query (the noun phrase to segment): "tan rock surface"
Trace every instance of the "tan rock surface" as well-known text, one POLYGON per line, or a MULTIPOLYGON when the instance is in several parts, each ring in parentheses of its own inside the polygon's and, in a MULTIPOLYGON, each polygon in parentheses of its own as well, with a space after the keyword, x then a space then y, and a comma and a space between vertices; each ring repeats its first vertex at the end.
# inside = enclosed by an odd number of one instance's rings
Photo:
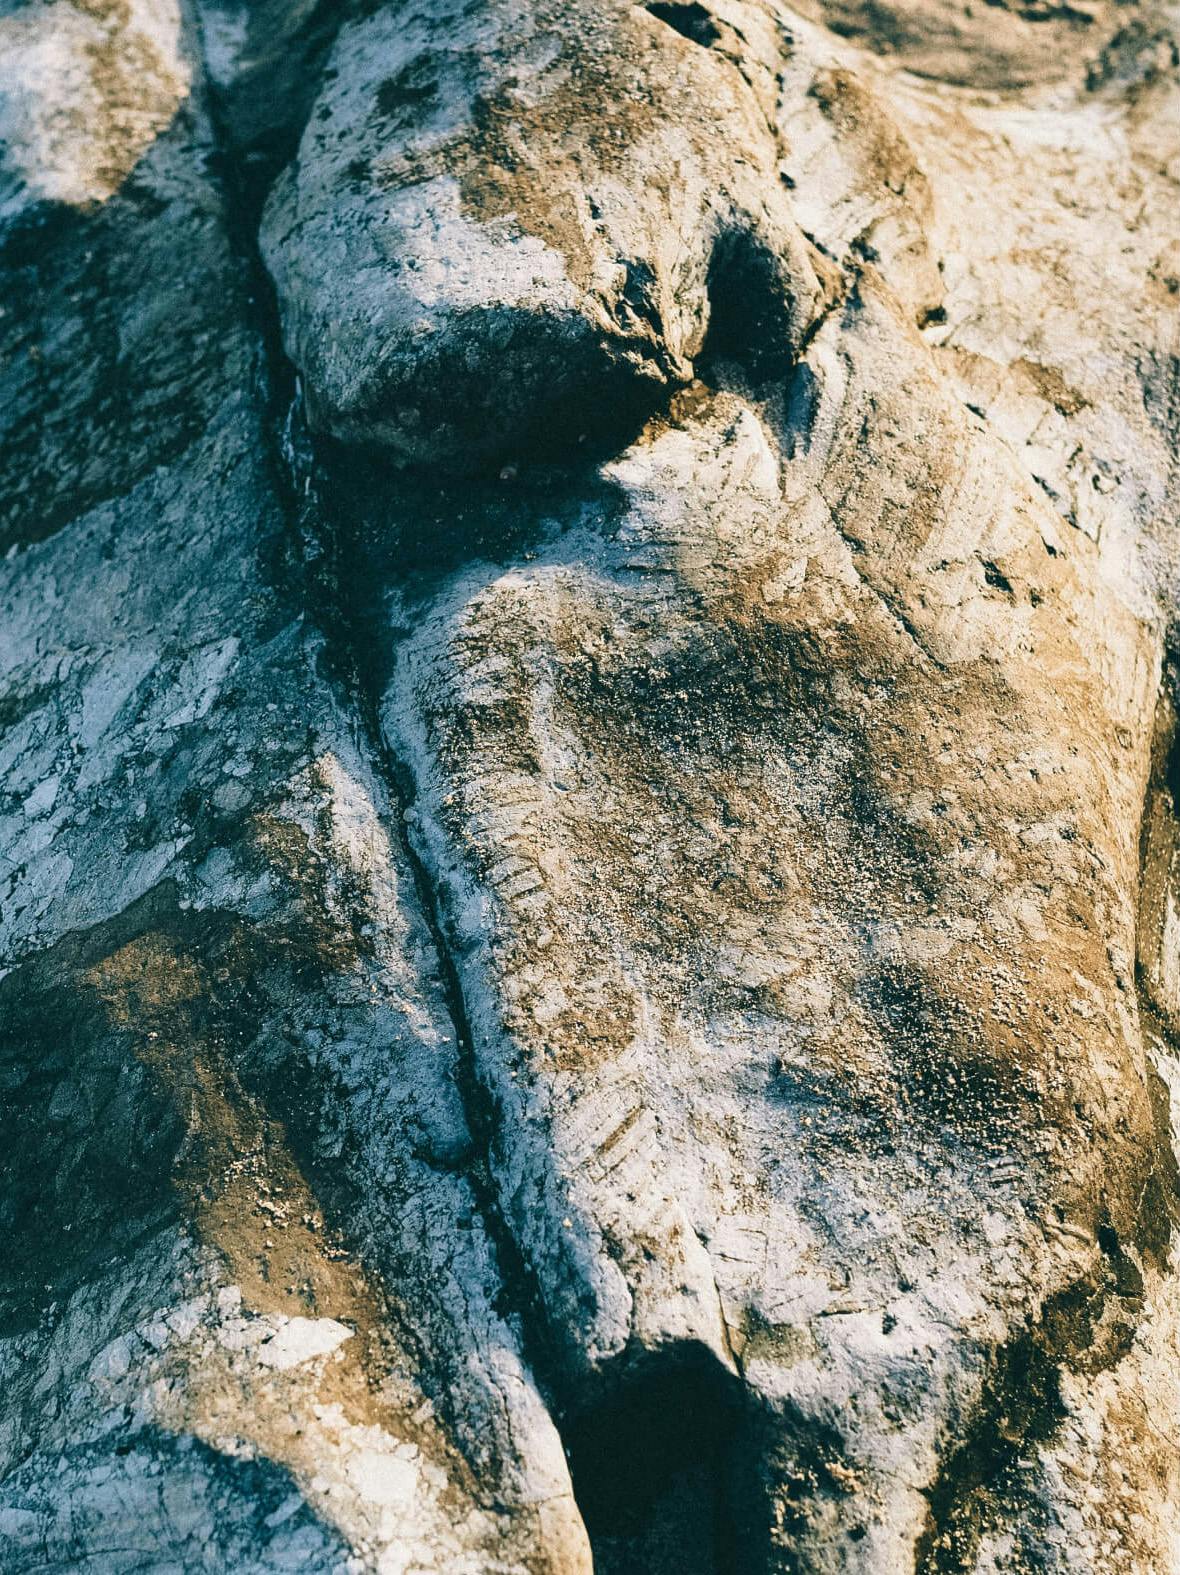
POLYGON ((203 0, 192 13, 61 0, 0 12, 0 218, 6 500, 0 822, 3 1023, 0 1518, 7 1570, 600 1571, 600 1575, 1180 1571, 1180 1301, 1175 1254, 1180 912, 1174 670, 1180 418, 1180 36, 1166 7, 705 3, 262 6, 203 0))

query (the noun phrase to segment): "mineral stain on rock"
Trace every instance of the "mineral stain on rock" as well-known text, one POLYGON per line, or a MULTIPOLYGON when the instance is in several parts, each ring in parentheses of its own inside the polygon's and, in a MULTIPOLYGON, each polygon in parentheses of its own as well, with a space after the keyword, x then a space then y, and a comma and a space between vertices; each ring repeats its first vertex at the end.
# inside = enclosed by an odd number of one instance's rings
POLYGON ((1175 206, 1180 167, 1180 52, 1173 15, 1152 3, 965 7, 956 0, 496 0, 460 3, 55 0, 0 16, 0 1161, 0 1562, 6 1574, 139 1569, 331 1575, 948 1575, 1175 1570, 1180 1489, 1176 1141, 1180 960, 1174 614, 1178 591, 1175 206))

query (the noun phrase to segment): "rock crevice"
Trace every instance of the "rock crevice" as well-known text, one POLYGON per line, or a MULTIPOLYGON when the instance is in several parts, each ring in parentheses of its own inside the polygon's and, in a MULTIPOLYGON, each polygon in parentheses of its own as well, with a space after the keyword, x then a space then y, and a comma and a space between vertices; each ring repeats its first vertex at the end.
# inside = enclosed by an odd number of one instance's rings
POLYGON ((1063 1569, 1157 1575, 1177 1567, 1176 1021, 1179 1017, 1173 674, 1176 519, 1180 59, 1167 9, 808 3, 248 4, 241 0, 57 0, 0 14, 0 426, 6 494, 0 574, 0 1223, 0 1525, 6 1570, 496 1571, 504 1575, 973 1575, 1063 1569))

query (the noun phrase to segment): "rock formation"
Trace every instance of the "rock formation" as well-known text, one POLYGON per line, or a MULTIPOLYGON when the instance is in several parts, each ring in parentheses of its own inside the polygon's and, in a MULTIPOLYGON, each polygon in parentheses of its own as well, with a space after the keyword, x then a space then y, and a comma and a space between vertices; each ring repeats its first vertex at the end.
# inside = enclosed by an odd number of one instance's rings
POLYGON ((1173 654, 1180 593, 1180 17, 1149 3, 966 6, 959 0, 430 0, 12 0, 0 8, 0 1241, 0 1571, 350 1575, 974 1575, 1180 1571, 1180 1177, 1171 1098, 1180 1091, 1180 789, 1173 654))

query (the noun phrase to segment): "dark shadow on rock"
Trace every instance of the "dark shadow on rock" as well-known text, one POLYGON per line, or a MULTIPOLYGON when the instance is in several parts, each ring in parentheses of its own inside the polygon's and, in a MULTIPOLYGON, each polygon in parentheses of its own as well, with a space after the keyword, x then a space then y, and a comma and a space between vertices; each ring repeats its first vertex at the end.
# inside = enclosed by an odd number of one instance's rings
POLYGON ((223 1454, 192 1436, 174 1436, 154 1426, 125 1427, 99 1442, 76 1444, 30 1457, 0 1484, 0 1509, 5 1510, 4 1575, 31 1575, 96 1567, 111 1569, 221 1569, 265 1568, 317 1570, 341 1567, 350 1550, 301 1497, 288 1470, 270 1461, 223 1454), (69 1485, 68 1500, 62 1492, 62 1470, 69 1485))
POLYGON ((640 1358, 634 1369, 602 1375, 600 1395, 571 1417, 564 1430, 575 1494, 593 1546, 596 1575, 737 1575, 728 1486, 732 1454, 740 1449, 746 1399, 741 1382, 703 1349, 677 1348, 640 1358))
POLYGON ((253 377, 248 342, 236 327, 241 287, 210 201, 204 165, 211 153, 190 102, 185 104, 108 200, 79 207, 41 200, 0 225, 0 272, 5 310, 0 319, 0 550, 44 539, 102 501, 122 497, 197 440, 226 400, 228 389, 248 389, 253 377))
POLYGON ((308 565, 313 582, 312 601, 331 638, 333 660, 342 665, 341 677, 360 684, 378 701, 389 680, 397 644, 410 630, 409 618, 465 567, 480 564, 499 571, 529 558, 569 530, 588 524, 607 532, 627 509, 623 488, 601 472, 601 452, 590 444, 578 446, 576 463, 559 464, 537 459, 474 477, 439 479, 430 470, 403 469, 381 449, 342 444, 309 434, 297 399, 289 415, 286 450, 292 469, 291 495, 303 499, 308 565))

